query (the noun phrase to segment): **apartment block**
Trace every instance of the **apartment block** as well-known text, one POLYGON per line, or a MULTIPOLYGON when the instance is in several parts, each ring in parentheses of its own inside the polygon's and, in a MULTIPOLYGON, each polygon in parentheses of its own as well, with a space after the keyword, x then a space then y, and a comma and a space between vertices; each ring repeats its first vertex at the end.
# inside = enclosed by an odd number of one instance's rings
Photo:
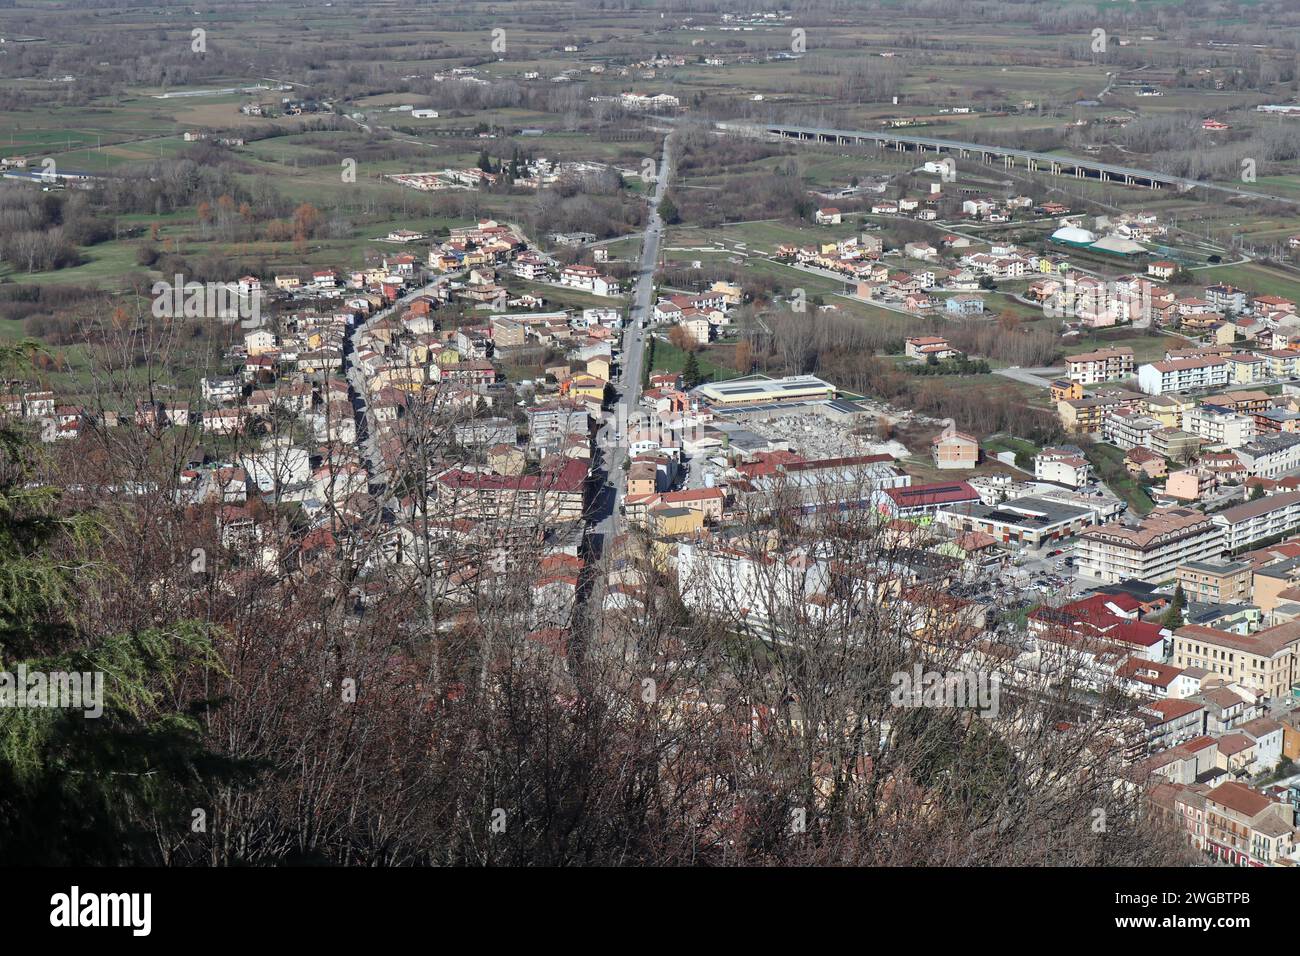
POLYGON ((1126 451, 1135 448, 1145 448, 1150 447, 1154 433, 1164 427, 1158 418, 1141 413, 1134 409, 1116 409, 1107 415, 1104 420, 1103 435, 1107 441, 1126 451))
POLYGON ((1176 579, 1181 586, 1188 601, 1209 604, 1229 604, 1250 601, 1252 575, 1250 562, 1244 561, 1232 561, 1220 559, 1187 562, 1179 566, 1175 573, 1176 579))
POLYGON ((1034 459, 1035 479, 1066 485, 1072 488, 1079 488, 1089 481, 1091 468, 1090 464, 1080 449, 1074 446, 1044 448, 1034 459))
POLYGON ((1236 353, 1226 358, 1230 367, 1230 383, 1235 384, 1251 384, 1264 381, 1269 377, 1269 360, 1263 356, 1252 353, 1236 353))
POLYGON ((1184 461, 1196 454, 1200 448, 1201 440, 1196 436, 1177 428, 1161 428, 1149 436, 1149 447, 1151 451, 1165 458, 1177 461, 1184 461))
POLYGON ((1141 408, 1145 400, 1140 394, 1124 391, 1118 391, 1111 394, 1059 401, 1057 407, 1059 416, 1063 427, 1067 432, 1078 433, 1094 433, 1102 431, 1106 417, 1110 412, 1124 408, 1141 408))
POLYGON ((1249 476, 1266 477, 1279 477, 1300 467, 1300 434, 1292 433, 1279 433, 1259 436, 1236 450, 1236 457, 1246 469, 1249 476))
POLYGON ((1155 584, 1171 579, 1181 564, 1219 556, 1223 551, 1223 528, 1201 512, 1183 506, 1157 509, 1135 523, 1114 522, 1084 531, 1079 535, 1076 546, 1076 564, 1079 574, 1109 582, 1135 579, 1155 584))
POLYGON ((1068 378, 1085 386, 1133 375, 1135 367, 1134 353, 1131 348, 1114 348, 1067 356, 1065 360, 1068 367, 1068 378))
POLYGON ((1144 365, 1138 369, 1138 386, 1144 393, 1157 395, 1175 391, 1221 387, 1231 383, 1229 363, 1224 359, 1215 357, 1168 360, 1144 365))
POLYGON ((1256 431, 1255 419, 1250 415, 1237 413, 1234 409, 1215 405, 1200 405, 1184 413, 1182 426, 1185 431, 1201 438, 1205 444, 1230 448, 1237 448, 1245 444, 1255 437, 1256 431))
POLYGON ((1291 853, 1295 844, 1295 811, 1290 803, 1272 799, 1241 783, 1233 781, 1221 784, 1205 795, 1205 848, 1207 852, 1231 865, 1256 867, 1278 865, 1280 860, 1291 853))
POLYGON ((1223 545, 1227 551, 1236 552, 1266 539, 1281 536, 1300 526, 1300 492, 1285 492, 1266 496, 1231 507, 1213 515, 1213 521, 1223 529, 1223 545))

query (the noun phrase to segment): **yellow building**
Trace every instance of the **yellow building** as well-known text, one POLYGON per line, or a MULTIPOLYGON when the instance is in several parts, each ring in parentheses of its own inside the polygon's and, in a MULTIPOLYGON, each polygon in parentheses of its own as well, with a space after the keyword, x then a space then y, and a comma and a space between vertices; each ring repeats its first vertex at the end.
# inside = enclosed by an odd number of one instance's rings
POLYGON ((569 379, 567 392, 570 397, 577 398, 587 398, 603 402, 608 381, 590 375, 582 374, 569 379))
POLYGON ((1263 356, 1253 353, 1236 353, 1227 357, 1231 371, 1233 384, 1249 384, 1264 380, 1268 377, 1269 369, 1269 360, 1263 356))
POLYGON ((1160 421, 1163 428, 1182 428, 1184 413, 1191 410, 1196 403, 1191 397, 1171 394, 1149 396, 1146 400, 1145 407, 1146 414, 1160 421))
POLYGON ((722 294, 725 302, 729 305, 739 305, 743 300, 743 291, 739 286, 722 280, 718 280, 713 283, 710 289, 711 292, 722 294))
POLYGON ((1056 402, 1080 399, 1084 398, 1084 391, 1081 383, 1062 378, 1051 383, 1050 388, 1051 399, 1056 402))
POLYGON ((679 507, 661 507, 650 510, 650 516, 653 532, 662 536, 676 536, 695 533, 703 529, 703 513, 697 510, 679 507))
POLYGON ((1264 355, 1268 358, 1269 375, 1274 378, 1282 378, 1295 376, 1300 365, 1300 350, 1290 349, 1271 350, 1264 355))
POLYGON ((588 360, 586 364, 586 370, 589 375, 600 379, 606 382, 610 381, 611 371, 611 363, 607 358, 601 357, 597 357, 588 360))
POLYGON ((424 370, 418 366, 394 366, 382 369, 373 376, 369 383, 369 388, 373 391, 383 387, 393 387, 412 392, 418 392, 422 390, 424 385, 424 370))
POLYGON ((1199 667, 1230 681, 1237 681, 1272 698, 1285 698, 1291 693, 1291 685, 1297 681, 1297 656, 1300 651, 1300 621, 1289 621, 1246 636, 1195 625, 1181 628, 1175 632, 1172 663, 1179 668, 1199 667))

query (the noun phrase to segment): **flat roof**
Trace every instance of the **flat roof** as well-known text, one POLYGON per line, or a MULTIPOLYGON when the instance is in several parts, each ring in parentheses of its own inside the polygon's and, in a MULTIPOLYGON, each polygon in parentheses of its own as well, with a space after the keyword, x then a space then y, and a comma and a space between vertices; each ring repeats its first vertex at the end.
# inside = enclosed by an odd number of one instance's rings
POLYGON ((695 391, 707 397, 711 396, 721 399, 756 399, 766 395, 777 397, 787 394, 799 394, 813 390, 834 392, 834 386, 814 376, 804 375, 774 379, 763 376, 752 376, 701 385, 695 391))
POLYGON ((1010 500, 994 505, 972 504, 960 504, 944 510, 957 514, 1031 527, 1040 527, 1069 522, 1095 513, 1093 509, 1070 505, 1034 495, 1010 500))

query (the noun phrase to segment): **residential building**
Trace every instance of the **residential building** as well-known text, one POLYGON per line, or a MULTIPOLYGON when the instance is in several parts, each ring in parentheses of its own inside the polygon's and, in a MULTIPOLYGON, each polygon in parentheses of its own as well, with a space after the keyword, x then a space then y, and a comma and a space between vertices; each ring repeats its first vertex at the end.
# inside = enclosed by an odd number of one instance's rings
POLYGON ((980 296, 972 294, 960 294, 948 298, 945 303, 945 309, 948 314, 960 316, 983 315, 984 311, 984 299, 980 296))
POLYGON ((565 459, 556 466, 537 474, 514 476, 483 473, 457 468, 444 473, 435 480, 437 503, 447 517, 494 521, 505 519, 514 523, 551 526, 581 519, 584 511, 589 463, 580 459, 565 459))
POLYGON ((1235 454, 1250 476, 1274 478, 1300 468, 1300 433, 1282 433, 1262 435, 1235 450, 1235 454))
POLYGON ((910 358, 922 361, 928 360, 931 356, 940 361, 960 357, 962 353, 951 346, 945 338, 938 336, 917 336, 906 339, 905 344, 905 354, 910 358))
POLYGON ((1123 348, 1102 349, 1091 352, 1067 356, 1065 360, 1068 367, 1068 378, 1085 386, 1133 375, 1135 368, 1134 353, 1131 348, 1123 348))
POLYGON ((1195 456, 1199 450, 1201 441, 1198 437, 1177 428, 1162 428, 1149 435, 1149 449, 1161 458, 1178 462, 1185 461, 1195 456))
POLYGON ((1216 312, 1231 312, 1235 314, 1240 314, 1246 310, 1247 298, 1247 292, 1230 285, 1222 284, 1207 287, 1205 291, 1210 310, 1216 312))
POLYGON ((1192 561, 1182 564, 1176 569, 1175 576, 1188 602, 1214 604, 1230 604, 1250 601, 1252 575, 1250 562, 1214 558, 1205 560, 1192 561))
POLYGON ((1057 408, 1063 428, 1068 432, 1076 434, 1086 433, 1090 434, 1102 432, 1106 418, 1113 410, 1128 408, 1141 408, 1144 403, 1143 395, 1125 391, 1118 391, 1113 393, 1063 401, 1058 403, 1057 408))
POLYGON ((1192 358, 1168 360, 1142 365, 1138 370, 1138 386, 1144 393, 1157 395, 1175 391, 1221 387, 1230 383, 1230 368, 1226 359, 1217 358, 1192 358))
POLYGON ((936 468, 945 469, 973 469, 979 460, 980 452, 978 439, 966 433, 957 430, 950 426, 933 439, 931 445, 932 459, 936 468))
POLYGON ((1125 463, 1126 469, 1130 475, 1148 481, 1155 481, 1168 476, 1168 465, 1167 460, 1156 452, 1144 447, 1134 447, 1125 457, 1125 463))
POLYGON ((1224 533, 1223 542, 1225 549, 1231 552, 1237 552, 1261 541, 1281 536, 1300 526, 1300 490, 1269 495, 1228 508, 1213 515, 1213 521, 1222 528, 1224 533))
POLYGON ((1295 809, 1290 803, 1272 799, 1239 782, 1231 781, 1219 785, 1205 795, 1205 851, 1231 865, 1256 867, 1278 865, 1291 854, 1295 846, 1295 809))
POLYGON ((1034 459, 1034 471, 1036 479, 1078 488, 1088 483, 1091 476, 1091 466, 1081 449, 1074 446, 1044 448, 1034 459))
POLYGON ((1225 360, 1230 364, 1230 384, 1251 384, 1264 381, 1269 377, 1269 361, 1265 356, 1247 352, 1242 352, 1227 356, 1225 360))
POLYGON ((1081 531, 1076 544, 1076 564, 1079 574, 1109 582, 1133 579, 1155 584, 1171 579, 1179 565, 1218 556, 1223 552, 1223 528, 1201 512, 1185 507, 1157 508, 1145 517, 1130 523, 1115 522, 1081 531))
POLYGON ((1255 419, 1250 415, 1238 413, 1232 409, 1216 405, 1199 405, 1184 414, 1182 426, 1185 431, 1201 438, 1204 444, 1232 449, 1239 448, 1255 437, 1256 430, 1255 419))

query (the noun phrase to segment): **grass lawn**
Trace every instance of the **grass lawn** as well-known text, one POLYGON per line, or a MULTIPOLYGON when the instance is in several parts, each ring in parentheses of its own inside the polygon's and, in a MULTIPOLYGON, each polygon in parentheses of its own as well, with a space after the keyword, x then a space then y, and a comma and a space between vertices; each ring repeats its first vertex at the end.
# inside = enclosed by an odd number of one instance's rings
POLYGON ((1038 454, 1040 448, 1027 440, 1005 435, 998 435, 985 440, 983 444, 986 451, 990 456, 1003 452, 1011 452, 1017 455, 1024 453, 1032 456, 1038 454))
MULTIPOLYGON (((685 365, 687 353, 673 345, 665 339, 656 337, 654 344, 654 357, 651 372, 681 372, 685 365)), ((697 363, 702 374, 708 381, 720 381, 736 377, 740 374, 735 369, 719 364, 709 357, 709 351, 695 352, 697 363)))
POLYGON ((1126 346, 1133 349, 1136 363, 1143 364, 1153 361, 1163 360, 1166 352, 1171 349, 1190 347, 1192 343, 1178 336, 1164 335, 1146 335, 1141 332, 1128 329, 1121 329, 1114 332, 1102 332, 1088 335, 1072 341, 1065 347, 1065 354, 1080 354, 1100 349, 1126 346))
POLYGON ((1204 280, 1206 284, 1225 283, 1239 287, 1253 294, 1276 295, 1300 302, 1300 278, 1281 271, 1257 264, 1222 266, 1199 269, 1194 272, 1198 280, 1204 280))
POLYGON ((1085 447, 1085 453, 1098 475, 1108 487, 1127 502, 1130 507, 1143 516, 1154 508, 1154 502, 1151 498, 1132 476, 1128 475, 1124 465, 1125 452, 1115 446, 1102 443, 1095 443, 1085 447))

